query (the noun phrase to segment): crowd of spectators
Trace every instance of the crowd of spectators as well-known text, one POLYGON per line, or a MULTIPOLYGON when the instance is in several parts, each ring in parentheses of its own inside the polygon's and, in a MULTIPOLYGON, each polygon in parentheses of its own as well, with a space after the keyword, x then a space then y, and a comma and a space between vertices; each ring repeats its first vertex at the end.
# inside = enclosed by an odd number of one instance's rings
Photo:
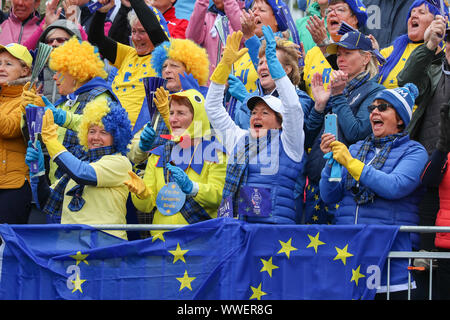
MULTIPOLYGON (((62 0, 49 0, 45 5, 45 12, 39 13, 40 0, 11 0, 11 8, 0 15, 0 223, 124 224, 129 223, 190 224, 218 217, 231 217, 252 223, 279 224, 321 224, 450 225, 450 189, 448 164, 450 159, 450 29, 448 25, 448 8, 439 8, 436 1, 414 0, 405 18, 407 32, 399 36, 387 47, 381 49, 374 35, 362 33, 369 17, 363 0, 311 0, 304 17, 294 22, 283 0, 200 0, 195 2, 190 19, 177 19, 174 0, 62 0), (43 110, 41 134, 32 137, 29 126, 31 110, 43 110), (52 50, 47 61, 39 61, 39 49, 47 45, 52 50), (30 76, 44 62, 35 82, 30 76), (334 131, 329 130, 327 120, 335 118, 334 131)), ((395 243, 396 250, 450 250, 449 235, 411 235, 411 243, 395 243)), ((403 298, 407 285, 407 268, 400 264, 392 268, 391 290, 398 292, 394 297, 403 298)), ((440 297, 449 298, 450 269, 448 262, 439 262, 440 297)), ((130 240, 141 237, 160 236, 164 231, 137 234, 108 230, 115 236, 130 240)), ((381 283, 377 297, 384 297, 387 283, 381 283)))

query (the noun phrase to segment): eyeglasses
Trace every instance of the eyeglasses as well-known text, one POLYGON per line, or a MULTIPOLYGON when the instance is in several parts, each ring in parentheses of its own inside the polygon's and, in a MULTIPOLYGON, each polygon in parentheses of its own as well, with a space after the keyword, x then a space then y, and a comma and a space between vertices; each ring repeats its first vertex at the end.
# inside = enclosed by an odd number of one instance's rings
POLYGON ((63 37, 57 37, 55 38, 49 38, 45 40, 46 44, 51 44, 56 40, 59 44, 63 43, 68 40, 70 39, 63 37))
POLYGON ((388 108, 392 108, 393 107, 389 104, 381 104, 379 105, 370 105, 367 107, 369 112, 370 113, 371 113, 376 109, 377 109, 381 112, 383 112, 387 110, 388 108))
POLYGON ((337 6, 339 7, 331 8, 327 8, 325 11, 325 15, 327 15, 333 11, 334 11, 336 15, 341 15, 345 14, 348 10, 348 8, 344 6, 337 6))

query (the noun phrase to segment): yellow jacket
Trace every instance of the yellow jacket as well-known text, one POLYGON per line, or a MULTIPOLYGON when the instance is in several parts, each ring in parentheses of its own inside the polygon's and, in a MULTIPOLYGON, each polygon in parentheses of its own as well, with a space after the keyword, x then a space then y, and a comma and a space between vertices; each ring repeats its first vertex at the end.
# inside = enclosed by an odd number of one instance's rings
MULTIPOLYGON (((194 89, 175 94, 188 96, 194 110, 194 117, 192 123, 182 136, 188 136, 194 139, 196 144, 179 149, 192 150, 185 153, 190 155, 184 159, 179 163, 174 159, 176 165, 183 169, 190 179, 198 184, 199 189, 197 193, 193 198, 209 215, 212 218, 217 217, 217 211, 222 199, 222 193, 225 181, 227 162, 225 153, 216 149, 215 153, 212 152, 212 144, 209 143, 210 129, 210 124, 204 108, 204 97, 194 89)), ((159 191, 166 183, 161 155, 163 155, 164 145, 151 151, 148 160, 143 179, 145 183, 151 192, 151 196, 146 199, 139 199, 135 194, 131 194, 133 203, 138 210, 149 213, 153 210, 156 205, 156 199, 159 191)), ((180 212, 170 216, 164 215, 156 208, 153 220, 153 224, 189 224, 180 212)))
POLYGON ((28 179, 28 167, 25 163, 26 144, 21 131, 21 122, 22 114, 20 110, 21 101, 21 97, 23 89, 23 85, 13 85, 11 86, 5 86, 0 88, 0 189, 14 189, 22 187, 26 179, 28 179))

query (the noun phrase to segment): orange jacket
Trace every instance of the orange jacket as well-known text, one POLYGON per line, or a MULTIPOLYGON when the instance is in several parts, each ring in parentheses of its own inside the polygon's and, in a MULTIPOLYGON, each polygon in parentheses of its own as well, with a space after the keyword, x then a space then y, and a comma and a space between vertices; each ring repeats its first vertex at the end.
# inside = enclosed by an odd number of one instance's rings
POLYGON ((22 187, 26 179, 28 179, 28 167, 25 162, 26 146, 21 130, 21 122, 22 114, 20 110, 21 98, 23 88, 23 84, 19 85, 5 86, 0 88, 0 189, 13 189, 22 187))

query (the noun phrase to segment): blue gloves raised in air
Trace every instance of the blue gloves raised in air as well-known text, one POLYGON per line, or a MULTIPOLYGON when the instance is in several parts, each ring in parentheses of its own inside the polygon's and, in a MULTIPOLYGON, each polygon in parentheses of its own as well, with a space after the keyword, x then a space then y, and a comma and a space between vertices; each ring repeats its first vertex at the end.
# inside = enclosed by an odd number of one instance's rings
POLYGON ((248 92, 241 80, 237 77, 231 74, 230 74, 228 78, 228 82, 229 86, 228 90, 231 95, 241 102, 244 102, 248 94, 248 92))
POLYGON ((66 119, 66 111, 59 108, 57 108, 44 96, 42 96, 42 100, 44 101, 45 105, 45 110, 49 109, 52 111, 54 119, 54 123, 60 126, 61 126, 65 123, 66 119))
POLYGON ((32 140, 28 141, 28 145, 26 153, 25 162, 28 166, 30 168, 31 176, 36 176, 41 175, 45 173, 44 156, 42 150, 41 145, 39 141, 36 141, 36 149, 33 145, 32 140), (37 170, 32 169, 37 162, 37 170))
POLYGON ((265 53, 268 67, 271 75, 273 79, 279 79, 286 75, 286 73, 278 59, 276 55, 276 42, 274 34, 270 26, 262 26, 262 30, 266 41, 266 46, 265 53))
POLYGON ((144 128, 140 136, 139 147, 142 151, 147 152, 152 149, 153 144, 155 139, 155 131, 152 127, 150 122, 148 122, 146 126, 144 128))
POLYGON ((194 186, 193 182, 189 179, 188 175, 180 168, 172 165, 169 162, 166 166, 166 167, 172 174, 173 178, 183 192, 188 195, 192 193, 194 186))
POLYGON ((200 92, 205 98, 209 87, 205 86, 200 86, 197 79, 191 74, 189 73, 183 72, 183 74, 179 74, 179 77, 182 89, 185 91, 190 89, 194 89, 200 92))

